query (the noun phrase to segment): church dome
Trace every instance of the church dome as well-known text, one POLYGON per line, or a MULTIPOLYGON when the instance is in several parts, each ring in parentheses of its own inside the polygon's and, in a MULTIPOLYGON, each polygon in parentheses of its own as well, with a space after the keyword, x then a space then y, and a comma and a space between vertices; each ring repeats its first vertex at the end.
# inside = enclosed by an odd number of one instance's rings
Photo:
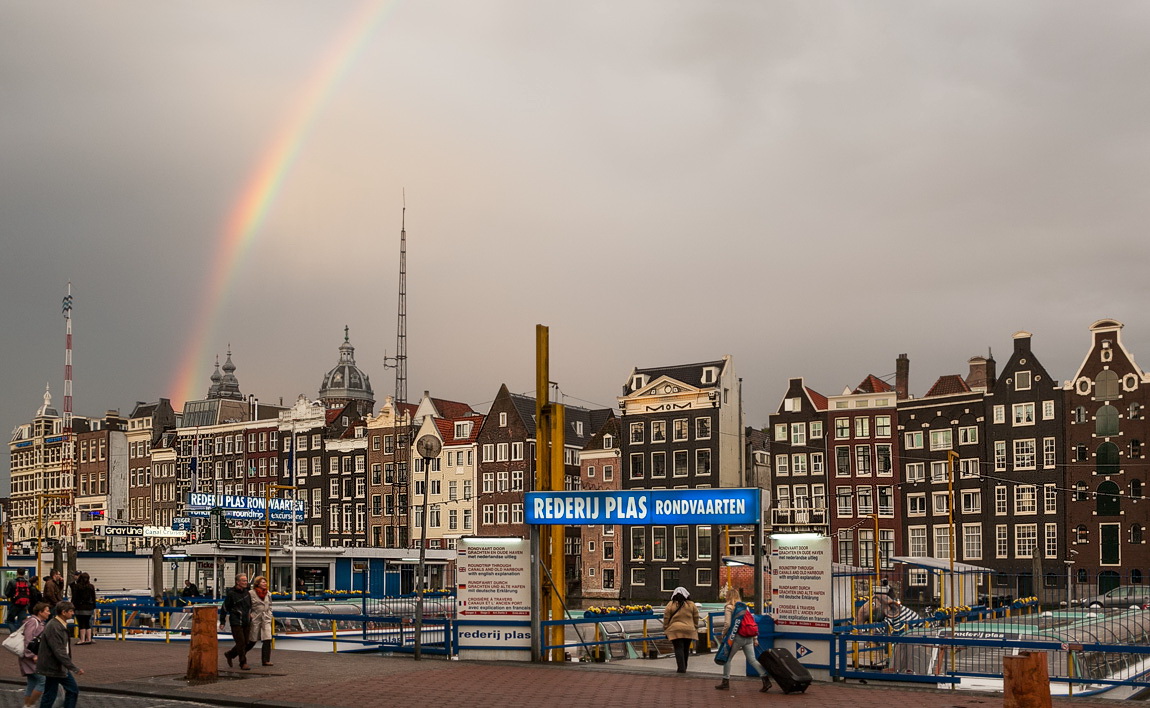
POLYGON ((374 403, 374 393, 368 376, 357 367, 354 356, 354 348, 349 341, 348 328, 345 326, 345 339, 339 348, 340 356, 337 365, 326 373, 318 395, 328 408, 341 406, 351 401, 363 401, 374 403))

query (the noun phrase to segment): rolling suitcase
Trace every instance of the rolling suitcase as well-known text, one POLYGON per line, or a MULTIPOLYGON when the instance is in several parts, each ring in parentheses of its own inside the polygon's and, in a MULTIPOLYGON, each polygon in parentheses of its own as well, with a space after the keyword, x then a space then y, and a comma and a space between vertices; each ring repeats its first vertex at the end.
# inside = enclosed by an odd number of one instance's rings
POLYGON ((763 651, 758 657, 758 661, 767 671, 769 675, 779 686, 786 695, 794 692, 804 692, 813 680, 810 673, 788 650, 781 648, 774 648, 763 651))

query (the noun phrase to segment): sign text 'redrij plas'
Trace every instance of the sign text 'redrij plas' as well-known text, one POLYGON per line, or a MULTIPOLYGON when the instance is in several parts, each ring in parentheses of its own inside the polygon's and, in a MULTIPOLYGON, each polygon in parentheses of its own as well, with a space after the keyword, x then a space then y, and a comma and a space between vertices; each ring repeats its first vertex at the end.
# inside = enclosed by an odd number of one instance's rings
POLYGON ((546 525, 651 524, 754 524, 760 521, 760 489, 735 488, 731 489, 681 489, 659 490, 546 492, 530 492, 526 494, 525 520, 529 524, 546 525))

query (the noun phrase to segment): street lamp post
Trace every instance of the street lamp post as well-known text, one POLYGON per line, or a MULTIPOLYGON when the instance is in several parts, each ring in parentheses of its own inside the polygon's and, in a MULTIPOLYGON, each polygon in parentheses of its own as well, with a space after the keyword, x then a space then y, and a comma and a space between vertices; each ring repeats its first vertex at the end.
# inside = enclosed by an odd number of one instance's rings
MULTIPOLYGON (((69 495, 65 493, 42 493, 37 496, 37 505, 38 509, 37 518, 37 577, 41 577, 42 571, 43 526, 44 506, 44 499, 68 499, 69 495)), ((59 544, 53 554, 61 553, 59 544)), ((54 556, 54 562, 59 559, 54 556)))
POLYGON ((416 451, 422 457, 424 476, 424 482, 422 504, 420 547, 418 569, 416 580, 416 605, 414 623, 414 660, 421 660, 421 649, 423 613, 424 579, 426 563, 427 534, 429 507, 429 473, 432 459, 437 458, 442 448, 442 443, 438 438, 432 435, 423 435, 416 442, 416 451))
MULTIPOLYGON (((955 561, 956 543, 954 523, 954 483, 955 463, 959 456, 957 452, 950 449, 947 453, 948 473, 948 494, 949 554, 949 591, 948 595, 949 607, 949 625, 952 639, 955 634, 955 615, 957 606, 954 589, 955 583, 955 561)), ((955 662, 955 648, 952 644, 950 654, 950 670, 954 672, 955 662)))

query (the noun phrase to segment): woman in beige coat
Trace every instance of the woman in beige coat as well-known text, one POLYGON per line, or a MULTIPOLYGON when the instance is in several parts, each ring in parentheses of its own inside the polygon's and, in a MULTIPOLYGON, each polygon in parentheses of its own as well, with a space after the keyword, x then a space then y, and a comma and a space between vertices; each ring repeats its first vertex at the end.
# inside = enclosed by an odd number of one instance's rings
POLYGON ((268 587, 268 582, 265 576, 257 576, 252 582, 250 591, 251 599, 251 627, 249 631, 249 649, 254 646, 256 642, 262 641, 262 666, 274 666, 270 660, 272 647, 273 629, 272 599, 268 587))
POLYGON ((689 592, 681 586, 675 589, 671 599, 664 611, 663 622, 665 634, 672 642, 675 652, 677 667, 677 673, 686 673, 691 642, 698 640, 699 613, 696 604, 689 599, 689 592))

